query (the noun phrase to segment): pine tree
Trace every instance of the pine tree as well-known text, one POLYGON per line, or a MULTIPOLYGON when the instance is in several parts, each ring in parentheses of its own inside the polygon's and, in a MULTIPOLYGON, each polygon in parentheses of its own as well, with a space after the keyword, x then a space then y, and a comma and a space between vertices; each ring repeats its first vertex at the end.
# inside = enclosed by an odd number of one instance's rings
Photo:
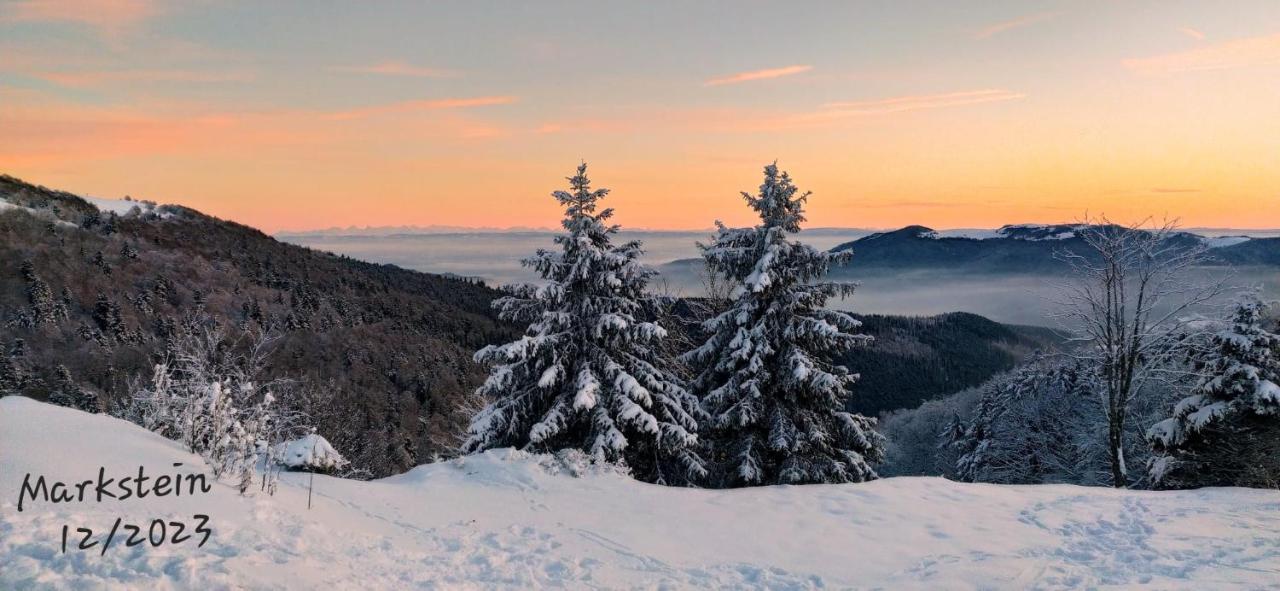
POLYGON ((618 226, 608 224, 612 209, 596 210, 607 189, 591 189, 584 162, 570 180, 571 190, 552 193, 565 210, 564 233, 556 237, 557 251, 540 250, 523 264, 536 269, 547 284, 540 287, 522 286, 494 304, 503 320, 529 323, 524 336, 514 342, 480 349, 474 359, 492 366, 489 377, 476 394, 493 401, 473 419, 465 451, 511 446, 538 451, 580 449, 601 460, 628 465, 635 477, 674 484, 699 478, 705 473, 696 451, 698 403, 654 352, 667 332, 649 317, 645 288, 653 272, 639 263, 641 243, 612 244, 618 226))
POLYGON ((1149 466, 1149 475, 1156 484, 1169 487, 1216 485, 1251 485, 1280 486, 1280 336, 1265 329, 1262 323, 1268 306, 1253 294, 1236 302, 1229 325, 1214 335, 1208 352, 1194 362, 1200 377, 1188 396, 1176 403, 1172 416, 1153 425, 1146 434, 1152 446, 1164 455, 1155 456, 1149 466))
POLYGON ((808 193, 799 195, 789 176, 772 164, 764 168, 764 181, 758 195, 742 194, 748 205, 760 215, 760 225, 734 230, 721 225, 714 243, 700 246, 710 272, 719 274, 735 284, 729 308, 704 323, 709 338, 683 357, 699 370, 695 385, 711 418, 720 484, 729 486, 780 483, 856 482, 877 478, 872 465, 883 458, 883 438, 873 430, 874 420, 844 411, 847 397, 858 376, 832 361, 836 355, 869 341, 871 337, 854 333, 861 324, 846 313, 824 308, 829 298, 850 294, 853 286, 821 281, 831 266, 845 263, 849 253, 824 253, 788 238, 799 230, 808 193))

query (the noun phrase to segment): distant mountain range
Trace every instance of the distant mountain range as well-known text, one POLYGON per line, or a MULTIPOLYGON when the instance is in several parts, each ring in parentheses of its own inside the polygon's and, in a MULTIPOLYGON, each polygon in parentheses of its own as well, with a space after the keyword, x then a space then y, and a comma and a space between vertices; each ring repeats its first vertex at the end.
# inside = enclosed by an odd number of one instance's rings
MULTIPOLYGON (((941 233, 923 226, 909 226, 895 231, 876 233, 834 247, 831 251, 852 251, 856 268, 921 268, 940 267, 955 270, 971 270, 985 272, 1018 272, 1037 271, 1064 265, 1054 254, 1067 251, 1085 254, 1090 250, 1079 235, 1084 226, 1077 224, 1040 225, 1036 224, 1006 225, 995 231, 958 234, 941 233)), ((1280 265, 1280 238, 1272 237, 1257 238, 1246 236, 1208 236, 1190 232, 1179 232, 1170 239, 1188 248, 1204 245, 1209 248, 1209 265, 1280 265)))
MULTIPOLYGON (((849 266, 835 271, 836 276, 928 269, 981 273, 1034 273, 1061 271, 1066 265, 1054 255, 1065 250, 1083 254, 1089 250, 1077 233, 1084 227, 1079 224, 1015 224, 992 230, 976 229, 936 231, 924 226, 914 225, 891 231, 877 232, 831 247, 831 251, 852 251, 853 258, 849 266)), ((1239 234, 1222 230, 1199 229, 1175 233, 1172 240, 1187 247, 1206 245, 1209 249, 1208 265, 1280 266, 1280 238, 1275 231, 1257 231, 1241 230, 1239 234)), ((664 274, 693 276, 701 265, 701 259, 689 258, 670 262, 660 267, 664 274)))

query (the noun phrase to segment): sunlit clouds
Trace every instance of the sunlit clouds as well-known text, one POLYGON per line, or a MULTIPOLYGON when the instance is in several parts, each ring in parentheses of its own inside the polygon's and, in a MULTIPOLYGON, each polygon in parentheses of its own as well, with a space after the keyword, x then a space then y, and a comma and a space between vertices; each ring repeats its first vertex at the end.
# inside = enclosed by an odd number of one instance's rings
POLYGON ((1206 34, 1200 30, 1190 27, 1179 27, 1178 31, 1190 38, 1197 40, 1206 40, 1206 34))
POLYGON ((1023 16, 991 24, 976 31, 973 35, 973 39, 987 39, 1005 32, 1052 20, 1062 16, 1065 12, 1045 12, 1023 16))
POLYGON ((706 86, 718 86, 785 77, 810 71, 814 68, 810 65, 793 65, 784 67, 764 69, 742 72, 726 76, 708 79, 702 84, 706 86))
POLYGON ((807 214, 814 226, 976 228, 1015 222, 1059 222, 1097 211, 1119 218, 1171 215, 1197 226, 1280 227, 1280 5, 1272 0, 1238 0, 1230 11, 1208 5, 1098 2, 1088 4, 902 3, 815 0, 783 14, 767 3, 585 4, 554 0, 500 10, 484 3, 246 3, 101 0, 79 3, 0 0, 0 172, 52 187, 107 197, 130 196, 190 206, 269 231, 352 225, 550 226, 560 215, 548 194, 585 159, 626 227, 689 229, 750 222, 737 192, 756 186, 761 165, 776 160, 813 196, 807 214))
POLYGON ((1236 39, 1194 49, 1150 57, 1125 59, 1123 63, 1128 68, 1138 73, 1147 75, 1170 74, 1198 71, 1231 69, 1262 66, 1280 66, 1280 33, 1271 35, 1236 39))
POLYGON ((429 99, 404 101, 393 103, 325 113, 324 118, 334 120, 344 120, 394 114, 405 114, 423 111, 431 111, 447 109, 458 109, 512 104, 518 101, 518 97, 512 96, 486 96, 482 97, 429 99))
POLYGON ((424 67, 412 65, 402 61, 386 61, 370 65, 358 66, 333 66, 332 71, 341 72, 371 74, 390 76, 418 77, 431 78, 445 78, 459 76, 457 72, 445 69, 424 67))
POLYGON ((121 29, 130 26, 156 14, 159 10, 155 3, 148 0, 79 0, 75 2, 56 0, 14 0, 0 4, 0 22, 20 23, 25 22, 63 22, 85 24, 106 32, 115 33, 121 29))
POLYGON ((965 105, 1016 100, 1025 98, 1026 94, 1000 89, 977 90, 926 95, 906 96, 862 101, 832 102, 822 105, 832 113, 846 115, 873 115, 942 108, 965 105))

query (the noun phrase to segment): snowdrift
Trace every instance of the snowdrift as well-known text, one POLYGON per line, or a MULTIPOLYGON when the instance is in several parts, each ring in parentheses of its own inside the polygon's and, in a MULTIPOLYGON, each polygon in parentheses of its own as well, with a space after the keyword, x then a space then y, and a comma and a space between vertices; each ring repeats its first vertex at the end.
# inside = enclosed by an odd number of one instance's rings
POLYGON ((675 489, 638 483, 610 470, 584 469, 557 459, 505 450, 417 468, 405 474, 369 483, 316 476, 312 509, 307 510, 308 474, 286 473, 278 494, 240 497, 230 483, 213 483, 211 492, 96 502, 90 484, 86 500, 60 503, 26 499, 21 513, 16 508, 25 476, 74 483, 107 475, 199 473, 204 464, 174 443, 119 420, 12 397, 0 399, 0 588, 203 588, 623 588, 1057 588, 1149 585, 1158 589, 1261 588, 1280 582, 1280 492, 1224 488, 1172 493, 1130 492, 1063 486, 1015 487, 959 484, 932 478, 898 478, 857 485, 781 487, 726 491, 675 489), (125 523, 188 519, 195 514, 208 515, 209 542, 127 546, 118 539, 107 549, 76 550, 76 528, 87 527, 102 539, 118 517, 125 523), (66 554, 62 552, 62 526, 72 531, 66 554))

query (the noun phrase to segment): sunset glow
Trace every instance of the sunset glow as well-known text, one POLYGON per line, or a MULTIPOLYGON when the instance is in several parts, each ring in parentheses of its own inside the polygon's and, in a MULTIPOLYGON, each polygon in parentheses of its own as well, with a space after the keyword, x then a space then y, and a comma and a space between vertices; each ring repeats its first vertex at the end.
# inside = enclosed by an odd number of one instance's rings
POLYGON ((269 231, 381 225, 554 226, 559 214, 549 194, 584 159, 627 227, 692 229, 750 220, 737 192, 755 189, 761 166, 776 159, 812 196, 809 226, 888 227, 916 224, 947 228, 1075 220, 1090 211, 1118 218, 1179 216, 1186 226, 1280 228, 1280 2, 1247 0, 1231 4, 1160 2, 804 3, 515 3, 365 4, 97 1, 90 7, 38 0, 0 1, 0 173, 79 193, 184 204, 269 231))

